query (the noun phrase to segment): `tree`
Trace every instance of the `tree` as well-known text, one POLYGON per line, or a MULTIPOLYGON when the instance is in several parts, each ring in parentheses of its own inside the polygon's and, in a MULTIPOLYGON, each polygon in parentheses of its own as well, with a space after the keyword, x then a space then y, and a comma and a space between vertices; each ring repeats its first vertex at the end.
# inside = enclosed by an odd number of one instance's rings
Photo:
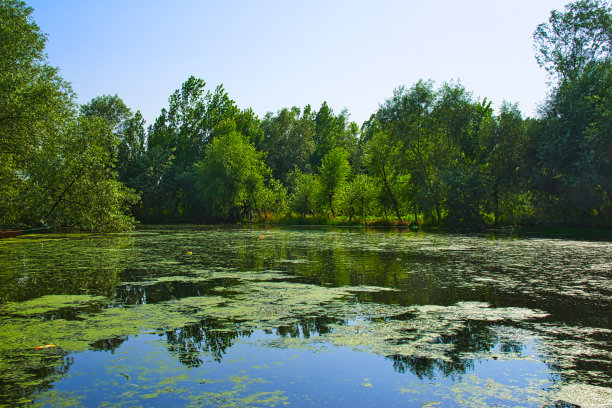
POLYGON ((548 23, 540 24, 534 35, 539 63, 552 74, 556 74, 560 80, 553 89, 542 112, 541 125, 536 135, 539 172, 535 182, 548 204, 544 209, 546 216, 567 222, 591 222, 594 215, 602 222, 610 205, 610 170, 605 153, 609 147, 610 95, 612 64, 612 8, 606 0, 582 0, 568 5, 564 13, 553 11, 548 23))
POLYGON ((342 148, 350 153, 355 147, 357 142, 356 133, 352 133, 357 130, 357 126, 352 126, 349 122, 349 114, 347 110, 343 110, 339 115, 335 115, 333 111, 324 100, 319 110, 315 115, 315 150, 311 157, 311 163, 314 168, 319 167, 323 157, 336 147, 342 148))
POLYGON ((45 37, 31 18, 32 9, 26 6, 24 2, 3 0, 0 4, 0 160, 0 212, 0 228, 5 228, 30 225, 38 223, 20 212, 22 197, 27 194, 29 181, 24 175, 24 169, 32 163, 32 159, 38 153, 45 138, 49 138, 64 121, 73 114, 71 103, 73 95, 69 85, 60 78, 56 69, 46 64, 44 57, 45 37))
POLYGON ((484 174, 487 165, 486 160, 486 150, 483 143, 487 130, 487 125, 493 122, 493 110, 486 98, 482 101, 474 100, 473 96, 460 83, 450 82, 442 85, 432 114, 439 127, 439 133, 437 151, 442 152, 435 160, 440 182, 444 189, 445 205, 447 213, 444 222, 455 227, 480 227, 484 224, 483 211, 488 197, 484 174))
POLYGON ((315 126, 314 117, 309 105, 302 110, 296 106, 290 109, 284 108, 275 115, 267 113, 262 123, 264 136, 262 147, 268 154, 266 160, 273 173, 274 177, 285 182, 290 172, 297 170, 303 172, 311 172, 310 160, 315 148, 314 138, 315 134, 315 126))
POLYGON ((263 187, 254 192, 254 203, 256 203, 254 209, 261 214, 262 218, 266 221, 269 214, 283 215, 287 210, 288 205, 287 200, 287 189, 277 180, 272 178, 265 181, 267 181, 263 187))
MULTIPOLYGON (((598 88, 588 99, 593 109, 593 113, 594 119, 590 122, 585 131, 585 140, 587 147, 586 159, 590 166, 590 172, 594 177, 594 181, 606 194, 608 203, 612 202, 612 136, 612 93, 612 67, 610 62, 601 64, 593 69, 600 72, 596 74, 600 79, 598 82, 598 88)), ((608 217, 612 216, 612 209, 608 208, 608 217)))
POLYGON ((397 140, 392 137, 382 129, 375 115, 369 121, 365 123, 362 132, 367 141, 364 148, 367 166, 370 172, 381 186, 381 202, 386 217, 386 203, 390 202, 398 220, 402 220, 400 208, 402 195, 405 190, 404 186, 405 178, 401 164, 401 148, 397 140))
POLYGON ((116 148, 108 125, 100 119, 79 116, 69 84, 58 75, 57 69, 49 66, 44 58, 45 37, 31 19, 32 10, 21 1, 1 0, 0 5, 0 160, 3 164, 0 169, 0 228, 26 227, 48 223, 60 227, 84 230, 119 230, 133 227, 133 218, 126 214, 128 205, 138 198, 115 179, 113 159, 101 144, 102 139, 110 141, 112 148, 116 148))
POLYGON ((296 173, 293 177, 294 182, 292 188, 293 193, 290 198, 290 209, 303 217, 307 214, 314 215, 319 207, 318 201, 318 193, 320 190, 318 178, 314 174, 302 173, 296 173))
POLYGON ((112 132, 108 133, 109 140, 104 141, 111 155, 111 159, 116 162, 118 177, 120 181, 134 188, 140 187, 133 184, 133 179, 137 176, 136 172, 142 170, 141 162, 146 150, 146 143, 145 122, 140 112, 133 113, 119 96, 115 94, 98 96, 80 107, 81 114, 87 117, 97 117, 103 119, 112 132))
POLYGON ((603 61, 609 58, 612 51, 612 29, 611 6, 607 0, 580 0, 566 5, 564 13, 553 9, 550 15, 549 22, 540 24, 534 33, 535 47, 537 51, 536 58, 539 65, 547 70, 550 75, 557 76, 564 81, 572 81, 578 78, 589 64, 603 61))
POLYGON ((488 207, 493 211, 494 218, 493 222, 496 226, 502 216, 519 215, 512 212, 520 211, 520 205, 525 204, 524 195, 527 189, 526 182, 529 176, 529 170, 526 159, 527 143, 527 128, 517 104, 511 104, 504 101, 500 109, 499 115, 495 119, 488 122, 489 128, 484 131, 483 141, 486 165, 484 169, 484 175, 490 194, 488 207))
POLYGON ((346 186, 341 195, 342 198, 341 206, 343 214, 348 215, 350 221, 353 217, 358 217, 365 218, 375 213, 376 199, 380 190, 375 184, 372 178, 365 174, 357 174, 346 186))
POLYGON ((245 213, 251 210, 257 210, 259 193, 264 187, 264 182, 270 170, 264 165, 263 154, 255 149, 254 145, 238 132, 233 131, 217 137, 208 145, 203 160, 197 164, 197 187, 202 197, 203 207, 199 210, 206 212, 208 219, 219 220, 227 220, 233 217, 234 221, 241 221, 245 213))
POLYGON ((403 200, 417 213, 421 210, 428 212, 435 207, 439 208, 442 202, 442 195, 437 180, 434 157, 437 152, 438 123, 433 120, 433 109, 438 94, 433 87, 433 81, 424 81, 420 80, 409 89, 402 87, 395 89, 392 98, 386 100, 377 113, 377 118, 382 128, 392 139, 391 143, 396 143, 399 154, 394 160, 398 161, 399 170, 405 183, 403 187, 403 200))
POLYGON ((124 124, 132 115, 131 110, 127 107, 122 99, 116 94, 114 95, 104 95, 93 98, 92 100, 80 107, 80 111, 83 116, 90 117, 98 117, 103 119, 110 127, 113 133, 120 137, 124 124))
POLYGON ((98 231, 114 231, 130 229, 135 222, 129 212, 130 206, 138 202, 138 196, 116 179, 112 164, 113 160, 104 141, 109 137, 110 129, 98 118, 86 118, 81 116, 75 120, 61 136, 61 142, 50 145, 43 149, 28 170, 30 184, 32 212, 36 218, 55 226, 75 230, 98 231))
POLYGON ((346 183, 346 179, 351 170, 348 160, 348 154, 343 148, 334 148, 323 158, 321 166, 319 169, 318 176, 320 181, 321 195, 331 211, 332 217, 336 217, 335 209, 336 199, 346 183))
POLYGON ((148 133, 148 149, 156 149, 168 157, 170 153, 173 157, 171 164, 159 181, 159 185, 156 189, 155 217, 159 219, 187 220, 194 221, 200 220, 202 203, 201 196, 195 187, 199 176, 194 165, 204 157, 207 146, 217 135, 228 134, 227 125, 236 131, 238 124, 256 138, 253 127, 254 117, 247 112, 241 113, 222 86, 218 86, 214 92, 205 91, 206 82, 201 79, 191 76, 170 96, 168 109, 163 109, 148 133))
POLYGON ((610 198, 609 179, 611 174, 608 167, 609 160, 605 153, 609 149, 610 93, 612 85, 612 62, 605 62, 598 64, 592 64, 574 81, 561 83, 548 101, 538 144, 538 155, 541 172, 539 184, 550 197, 555 198, 554 213, 548 214, 566 221, 588 220, 593 212, 600 214, 610 198))

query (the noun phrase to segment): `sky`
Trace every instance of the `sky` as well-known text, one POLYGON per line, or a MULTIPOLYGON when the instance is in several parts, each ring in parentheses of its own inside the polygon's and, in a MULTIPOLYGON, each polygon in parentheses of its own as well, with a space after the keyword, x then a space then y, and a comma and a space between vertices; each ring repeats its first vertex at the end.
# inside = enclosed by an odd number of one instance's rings
POLYGON ((133 111, 139 110, 150 125, 168 103, 168 97, 191 75, 204 79, 211 91, 221 83, 240 109, 251 108, 261 117, 268 111, 275 112, 285 107, 310 105, 317 110, 324 100, 338 113, 346 107, 352 120, 361 125, 401 84, 409 87, 420 79, 433 79, 438 87, 445 81, 457 80, 478 99, 488 98, 498 109, 504 100, 518 104, 524 116, 535 116, 549 89, 547 73, 536 64, 532 35, 538 24, 546 22, 553 9, 562 10, 569 0, 412 0, 396 1, 326 0, 218 0, 25 0, 34 9, 33 18, 48 38, 46 51, 50 65, 59 67, 62 77, 72 83, 80 104, 102 94, 118 94, 133 111))

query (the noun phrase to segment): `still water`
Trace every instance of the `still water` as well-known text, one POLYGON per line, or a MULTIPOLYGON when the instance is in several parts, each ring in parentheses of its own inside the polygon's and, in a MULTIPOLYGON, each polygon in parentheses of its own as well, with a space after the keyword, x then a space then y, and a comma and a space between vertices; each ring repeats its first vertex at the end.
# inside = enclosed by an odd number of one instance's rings
POLYGON ((455 235, 401 230, 184 227, 146 227, 132 233, 23 236, 0 241, 0 406, 216 407, 280 407, 543 406, 612 406, 612 243, 554 239, 521 239, 507 235, 455 235))

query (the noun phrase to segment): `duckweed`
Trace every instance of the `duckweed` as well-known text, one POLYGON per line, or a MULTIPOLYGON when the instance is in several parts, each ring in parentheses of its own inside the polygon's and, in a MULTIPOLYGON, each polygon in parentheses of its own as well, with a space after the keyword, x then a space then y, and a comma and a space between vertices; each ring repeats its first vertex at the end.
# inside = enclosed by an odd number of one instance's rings
POLYGON ((302 363, 290 354, 275 355, 273 362, 231 357, 244 344, 272 353, 288 352, 329 357, 329 369, 343 376, 342 366, 333 365, 337 354, 371 355, 385 363, 390 373, 406 374, 410 382, 389 384, 364 372, 353 379, 360 389, 381 401, 417 401, 421 405, 545 405, 559 402, 591 407, 610 399, 609 316, 612 294, 612 244, 555 240, 490 239, 452 235, 374 232, 269 230, 262 241, 258 229, 188 228, 181 230, 152 229, 129 234, 105 235, 78 234, 0 241, 0 384, 0 406, 51 404, 55 406, 87 404, 77 389, 59 390, 69 380, 81 356, 100 352, 108 379, 94 387, 118 386, 114 399, 98 401, 100 406, 129 406, 180 400, 182 405, 249 406, 299 405, 300 391, 277 378, 275 372, 302 363), (123 350, 121 362, 112 353, 141 336, 163 344, 135 366, 132 360, 139 348, 123 350), (216 367, 241 367, 232 373, 211 370, 216 367), (52 343, 58 347, 38 350, 34 347, 52 343), (525 364, 528 370, 510 369, 525 364))

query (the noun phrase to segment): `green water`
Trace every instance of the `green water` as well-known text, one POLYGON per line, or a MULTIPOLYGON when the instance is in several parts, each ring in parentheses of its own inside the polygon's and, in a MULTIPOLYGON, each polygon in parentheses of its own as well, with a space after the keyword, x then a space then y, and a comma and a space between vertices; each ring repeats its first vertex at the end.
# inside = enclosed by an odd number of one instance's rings
POLYGON ((512 236, 439 234, 383 229, 263 229, 182 226, 142 228, 134 233, 102 235, 87 234, 23 236, 0 241, 0 406, 215 406, 226 407, 313 406, 608 406, 612 400, 612 243, 556 239, 520 239, 512 236))

